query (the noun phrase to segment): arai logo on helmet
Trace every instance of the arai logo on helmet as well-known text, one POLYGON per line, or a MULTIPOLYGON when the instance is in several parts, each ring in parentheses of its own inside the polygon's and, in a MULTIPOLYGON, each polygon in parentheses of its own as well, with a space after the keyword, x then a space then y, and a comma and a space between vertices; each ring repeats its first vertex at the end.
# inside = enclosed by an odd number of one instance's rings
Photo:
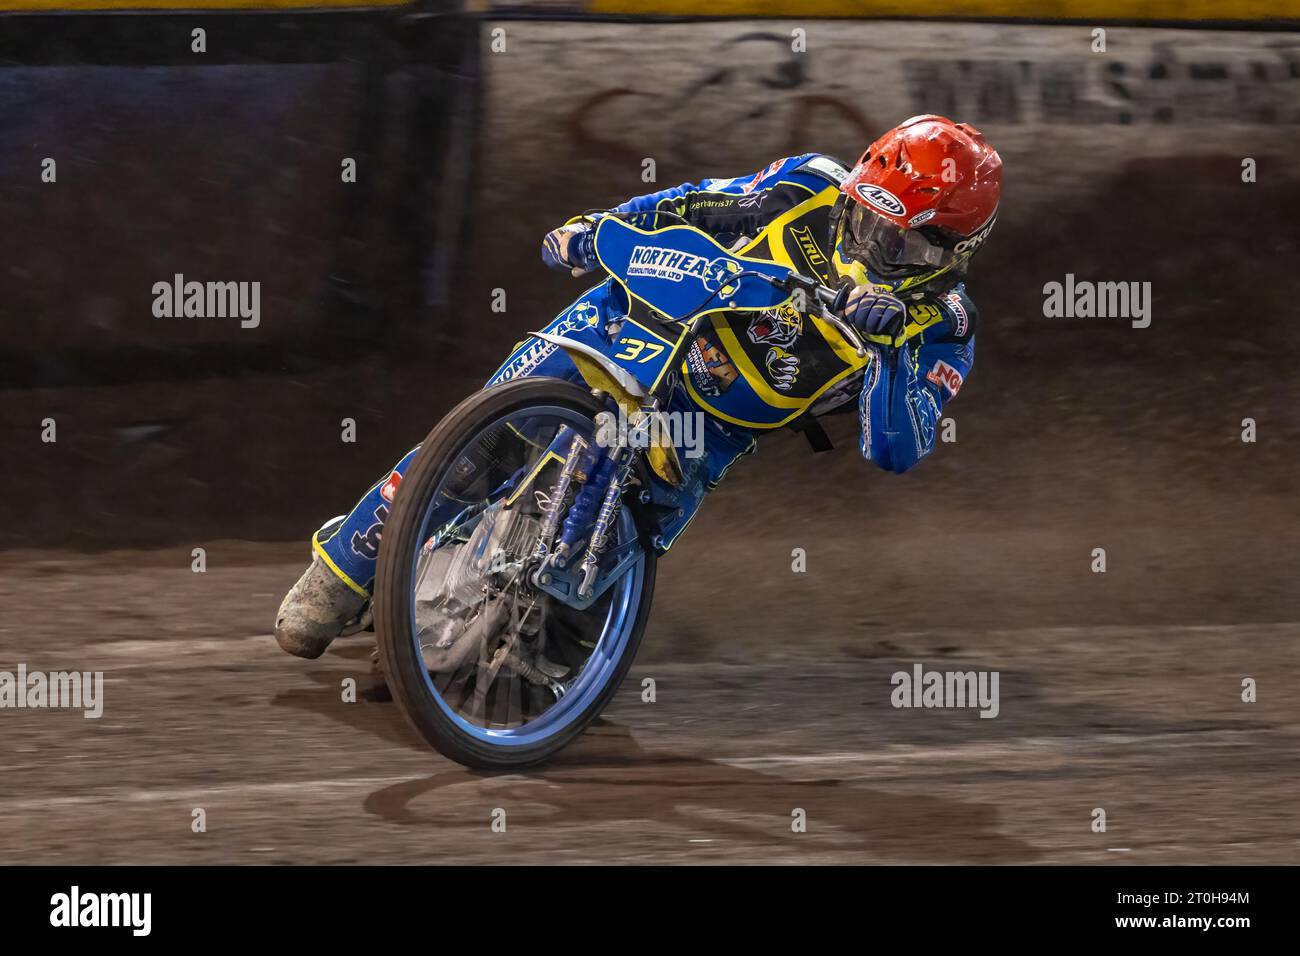
POLYGON ((906 214, 906 209, 903 203, 894 195, 882 187, 866 183, 859 183, 854 187, 858 195, 865 203, 890 215, 899 216, 906 214))

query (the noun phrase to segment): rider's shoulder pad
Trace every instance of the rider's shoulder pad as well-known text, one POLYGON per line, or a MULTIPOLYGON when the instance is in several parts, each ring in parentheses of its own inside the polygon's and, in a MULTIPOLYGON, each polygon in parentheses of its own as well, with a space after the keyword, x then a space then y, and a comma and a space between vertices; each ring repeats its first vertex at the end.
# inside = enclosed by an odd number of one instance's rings
POLYGON ((796 171, 814 175, 838 187, 844 182, 850 172, 845 165, 833 157, 823 154, 813 154, 797 167, 796 171))

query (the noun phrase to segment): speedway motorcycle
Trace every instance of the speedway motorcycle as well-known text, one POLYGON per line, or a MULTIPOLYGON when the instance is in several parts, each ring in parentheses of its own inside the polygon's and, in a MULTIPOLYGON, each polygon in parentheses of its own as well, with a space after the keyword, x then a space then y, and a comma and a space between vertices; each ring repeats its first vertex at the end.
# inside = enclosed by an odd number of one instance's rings
POLYGON ((845 295, 783 264, 734 253, 685 222, 650 231, 636 228, 616 212, 596 217, 595 252, 604 271, 653 319, 626 324, 614 336, 577 335, 562 322, 532 334, 534 340, 565 350, 585 384, 552 377, 522 377, 486 388, 457 405, 430 433, 401 481, 384 532, 372 604, 381 665, 398 708, 426 740, 444 755, 469 767, 508 771, 545 761, 579 735, 608 705, 632 663, 648 621, 663 538, 658 516, 673 505, 684 472, 668 428, 655 428, 684 372, 683 361, 704 322, 725 322, 795 305, 838 333, 837 343, 865 362, 866 350, 855 330, 838 316, 845 295), (612 440, 619 418, 644 440, 612 440))

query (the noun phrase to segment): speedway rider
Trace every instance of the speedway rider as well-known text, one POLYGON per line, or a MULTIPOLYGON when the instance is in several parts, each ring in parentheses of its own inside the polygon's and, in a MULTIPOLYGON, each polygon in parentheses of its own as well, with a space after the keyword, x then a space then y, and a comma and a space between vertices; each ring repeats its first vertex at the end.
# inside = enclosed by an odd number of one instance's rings
MULTIPOLYGON (((756 369, 756 387, 768 394, 808 400, 814 414, 844 407, 856 396, 863 456, 887 472, 904 473, 933 450, 942 408, 960 389, 973 364, 976 311, 963 286, 967 265, 993 226, 1000 198, 1002 160, 975 128, 933 114, 911 118, 873 142, 850 172, 829 156, 813 153, 781 159, 748 177, 704 180, 631 199, 616 209, 645 231, 685 221, 745 255, 771 259, 772 225, 782 219, 780 239, 796 268, 830 285, 853 284, 842 316, 860 330, 873 358, 861 367, 839 365, 801 313, 787 306, 750 320, 746 334, 723 341, 702 335, 691 347, 671 407, 706 411, 705 448, 698 474, 660 545, 665 550, 693 516, 705 491, 714 487, 734 461, 754 448, 754 432, 726 410, 726 391, 738 378, 737 366, 756 369)), ((314 561, 284 599, 276 621, 276 640, 288 653, 315 659, 364 609, 372 586, 384 519, 413 451, 371 489, 348 515, 330 522, 313 536, 314 561)), ((563 335, 577 326, 613 335, 632 305, 612 279, 588 291, 552 325, 563 335)), ((547 265, 581 276, 597 268, 591 222, 574 220, 546 235, 541 256, 547 265)), ((522 342, 488 382, 488 386, 526 375, 577 376, 565 352, 536 338, 522 342)))

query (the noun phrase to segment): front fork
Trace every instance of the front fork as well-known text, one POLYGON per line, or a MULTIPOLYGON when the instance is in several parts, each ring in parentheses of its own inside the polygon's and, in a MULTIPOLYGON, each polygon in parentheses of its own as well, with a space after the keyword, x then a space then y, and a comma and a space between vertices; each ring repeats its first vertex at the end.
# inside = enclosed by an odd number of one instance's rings
POLYGON ((618 445, 609 453, 610 471, 610 480, 590 535, 586 554, 580 567, 581 581, 578 591, 579 597, 583 599, 591 597, 598 572, 599 561, 608 544, 610 526, 620 504, 622 492, 636 462, 637 452, 630 447, 618 445))
POLYGON ((553 541, 565 511, 567 498, 574 481, 586 482, 594 464, 589 441, 568 426, 564 426, 563 430, 546 454, 551 455, 555 446, 566 447, 560 473, 545 500, 541 523, 541 528, 532 557, 539 565, 534 573, 535 583, 538 575, 559 556, 563 558, 564 541, 555 552, 551 550, 553 541))
MULTIPOLYGON (((581 537, 590 523, 591 529, 581 566, 577 597, 584 601, 593 595, 601 557, 609 544, 610 528, 618 512, 620 500, 642 452, 639 444, 620 441, 595 445, 566 425, 547 454, 566 443, 561 471, 544 504, 541 529, 533 556, 536 566, 530 578, 534 586, 541 587, 551 583, 553 570, 562 569, 582 544, 581 537), (567 499, 576 481, 583 485, 570 507, 567 499)), ((658 411, 675 384, 675 369, 706 320, 707 315, 696 315, 683 327, 666 363, 668 371, 633 415, 629 424, 635 430, 643 429, 658 411)), ((597 414, 597 434, 618 434, 611 411, 597 414)))
MULTIPOLYGON (((571 558, 583 545, 583 536, 591 528, 586 540, 586 550, 578 570, 580 577, 577 596, 585 601, 594 593, 601 558, 610 543, 612 526, 618 512, 622 495, 635 468, 640 450, 619 440, 608 447, 598 446, 566 426, 569 435, 559 435, 553 445, 566 446, 559 475, 545 498, 540 531, 533 555, 536 566, 530 577, 534 586, 541 587, 550 584, 553 570, 564 569, 571 558), (569 505, 569 497, 575 483, 583 484, 569 505)), ((596 417, 597 434, 617 434, 617 427, 612 414, 606 410, 596 417)), ((649 410, 643 410, 633 421, 633 427, 639 427, 649 416, 649 410)))

